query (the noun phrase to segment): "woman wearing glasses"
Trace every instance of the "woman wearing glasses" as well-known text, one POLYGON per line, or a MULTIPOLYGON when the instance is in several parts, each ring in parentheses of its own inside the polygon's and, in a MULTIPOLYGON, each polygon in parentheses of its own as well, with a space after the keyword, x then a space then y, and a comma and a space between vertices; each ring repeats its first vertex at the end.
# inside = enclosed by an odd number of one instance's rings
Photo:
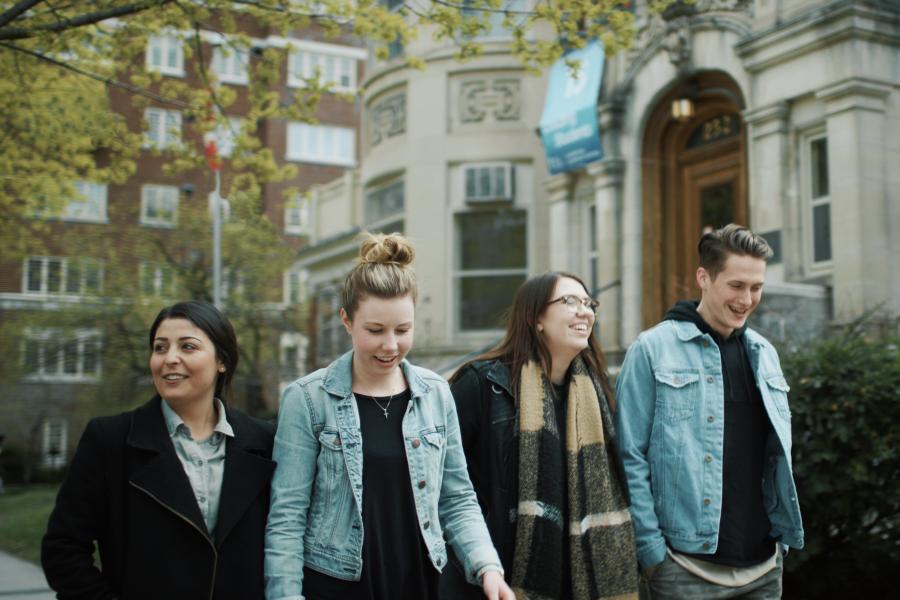
MULTIPOLYGON (((518 596, 581 600, 603 597, 637 598, 636 556, 625 481, 616 448, 612 416, 614 402, 606 371, 605 359, 594 333, 596 301, 591 298, 582 280, 572 274, 551 272, 528 279, 517 291, 509 312, 505 337, 494 349, 462 366, 451 378, 451 388, 456 404, 468 470, 508 581, 518 596)), ((446 600, 476 597, 462 579, 462 573, 452 564, 441 579, 441 594, 446 600)))

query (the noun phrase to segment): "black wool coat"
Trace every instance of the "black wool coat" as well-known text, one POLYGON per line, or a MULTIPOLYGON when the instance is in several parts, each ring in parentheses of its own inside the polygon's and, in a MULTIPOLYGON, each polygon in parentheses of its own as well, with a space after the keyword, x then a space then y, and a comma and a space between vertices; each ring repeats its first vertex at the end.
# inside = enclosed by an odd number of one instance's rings
POLYGON ((136 410, 115 416, 95 418, 87 425, 59 494, 42 545, 42 564, 48 581, 60 600, 206 600, 252 600, 264 598, 263 567, 265 528, 269 503, 269 486, 275 463, 271 460, 274 426, 226 407, 227 419, 236 435, 227 439, 219 515, 214 537, 208 532, 187 477, 171 442, 157 396, 136 410), (99 551, 99 566, 92 555, 95 541, 99 551))

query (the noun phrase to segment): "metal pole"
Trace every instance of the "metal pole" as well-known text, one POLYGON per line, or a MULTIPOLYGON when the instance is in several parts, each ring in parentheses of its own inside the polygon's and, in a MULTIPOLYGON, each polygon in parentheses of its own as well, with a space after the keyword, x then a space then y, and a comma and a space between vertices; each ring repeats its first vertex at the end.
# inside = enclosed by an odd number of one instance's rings
POLYGON ((215 185, 213 205, 213 302, 217 309, 222 309, 221 286, 221 209, 220 182, 220 174, 218 170, 214 170, 215 185))

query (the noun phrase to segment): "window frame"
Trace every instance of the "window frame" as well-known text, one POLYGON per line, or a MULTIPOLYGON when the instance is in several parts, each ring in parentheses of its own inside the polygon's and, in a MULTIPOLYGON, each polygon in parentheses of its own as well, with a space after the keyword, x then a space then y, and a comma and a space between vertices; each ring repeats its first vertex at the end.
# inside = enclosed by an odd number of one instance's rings
POLYGON ((79 180, 73 183, 76 196, 82 196, 85 200, 74 197, 68 202, 62 216, 63 221, 90 223, 108 223, 108 184, 84 180, 79 180), (78 214, 73 209, 73 204, 87 207, 93 214, 78 214), (91 189, 100 192, 96 197, 90 193, 91 189))
POLYGON ((144 119, 147 124, 142 147, 146 149, 164 150, 170 148, 177 148, 182 144, 183 124, 181 111, 165 109, 158 107, 147 107, 144 111, 144 119), (157 115, 156 127, 154 127, 151 115, 157 115))
POLYGON ((42 442, 41 446, 42 464, 44 468, 49 469, 58 470, 64 468, 66 464, 68 456, 68 422, 63 418, 59 417, 45 418, 42 429, 42 442), (51 454, 51 429, 55 426, 59 427, 59 453, 55 455, 51 454))
POLYGON ((292 162, 298 162, 351 168, 356 166, 356 129, 332 125, 316 125, 299 122, 288 122, 285 139, 285 160, 292 162), (322 150, 327 140, 323 136, 332 132, 336 135, 329 141, 335 151, 330 154, 322 150), (345 155, 337 152, 341 145, 340 135, 344 135, 349 143, 349 152, 345 155), (310 153, 306 135, 315 131, 315 150, 310 153), (291 142, 296 139, 296 143, 291 142))
POLYGON ((515 168, 512 162, 504 161, 494 161, 492 162, 483 162, 465 163, 461 165, 462 188, 463 200, 466 204, 476 205, 488 203, 514 203, 516 194, 515 189, 515 168), (477 170, 491 170, 491 185, 494 186, 493 171, 499 167, 504 169, 504 184, 506 188, 506 194, 500 195, 493 189, 486 195, 469 196, 467 189, 467 176, 469 172, 477 170))
POLYGON ((226 44, 220 44, 213 47, 210 65, 210 70, 216 77, 217 82, 228 84, 245 86, 249 84, 250 50, 230 45, 226 49, 226 44), (225 68, 221 72, 220 68, 225 68))
POLYGON ((290 39, 288 57, 286 63, 287 75, 286 82, 289 88, 299 88, 306 87, 306 80, 312 78, 316 67, 320 66, 320 79, 323 84, 331 83, 330 91, 336 93, 355 93, 359 85, 358 73, 360 61, 367 57, 364 49, 348 46, 329 44, 304 40, 290 39), (325 62, 329 57, 334 60, 335 76, 329 80, 326 73, 325 62), (349 80, 348 84, 344 85, 341 81, 341 74, 346 74, 349 80))
POLYGON ((22 280, 22 293, 29 296, 82 298, 89 297, 99 297, 103 293, 105 274, 104 262, 96 259, 38 255, 28 255, 23 259, 22 280), (59 276, 58 290, 50 290, 50 265, 52 261, 59 264, 59 276), (33 273, 32 261, 40 261, 40 290, 31 289, 31 277, 33 273), (97 283, 96 289, 89 289, 87 285, 89 269, 96 269, 97 283), (70 279, 76 273, 79 280, 77 291, 72 291, 70 279))
POLYGON ((140 294, 146 298, 173 298, 176 293, 176 275, 175 271, 171 266, 164 263, 152 261, 140 261, 139 265, 138 282, 140 294), (152 289, 148 292, 144 285, 147 274, 152 269, 152 289), (169 289, 166 289, 166 280, 167 276, 169 289))
POLYGON ((834 230, 831 215, 831 184, 830 171, 826 172, 829 188, 828 193, 814 198, 814 186, 813 179, 814 173, 812 145, 816 142, 824 139, 826 151, 828 151, 828 139, 827 132, 824 126, 804 132, 801 138, 801 149, 800 154, 801 162, 800 175, 802 179, 801 188, 804 206, 802 223, 804 232, 803 238, 803 256, 807 272, 811 275, 819 275, 829 273, 833 266, 834 252, 832 235, 834 230), (825 260, 815 260, 815 253, 816 235, 814 213, 815 209, 821 206, 828 206, 829 214, 829 240, 832 244, 830 250, 830 257, 825 260))
POLYGON ((178 77, 185 77, 184 62, 184 53, 183 42, 180 37, 173 32, 165 32, 160 34, 148 37, 145 55, 145 66, 147 71, 155 71, 167 76, 178 77), (168 53, 174 44, 177 60, 175 66, 170 66, 166 64, 164 58, 168 53), (155 43, 159 45, 162 64, 157 65, 152 62, 153 47, 155 43))
POLYGON ((174 186, 155 184, 145 184, 141 186, 141 209, 139 223, 141 226, 158 228, 177 228, 180 199, 180 193, 178 188, 174 186), (157 191, 164 190, 174 195, 174 206, 172 212, 172 218, 170 221, 165 219, 147 216, 148 200, 148 191, 157 191))
POLYGON ((283 230, 286 235, 306 236, 311 234, 312 226, 312 212, 313 208, 311 198, 304 196, 287 199, 284 205, 284 216, 283 230), (292 218, 293 215, 300 215, 296 220, 292 218))
POLYGON ((20 361, 23 371, 23 378, 27 381, 38 381, 52 383, 93 383, 99 381, 103 372, 103 342, 101 332, 97 329, 78 329, 67 332, 58 328, 48 328, 34 329, 30 328, 25 331, 20 344, 20 361), (96 368, 93 372, 85 373, 85 360, 89 343, 94 347, 96 368), (67 372, 67 359, 66 352, 71 349, 72 342, 76 344, 75 361, 75 372, 67 372), (28 362, 29 344, 36 344, 36 370, 30 372, 28 362), (48 350, 56 352, 56 357, 52 363, 48 363, 47 356, 48 350), (47 365, 55 365, 54 369, 49 369, 47 365))

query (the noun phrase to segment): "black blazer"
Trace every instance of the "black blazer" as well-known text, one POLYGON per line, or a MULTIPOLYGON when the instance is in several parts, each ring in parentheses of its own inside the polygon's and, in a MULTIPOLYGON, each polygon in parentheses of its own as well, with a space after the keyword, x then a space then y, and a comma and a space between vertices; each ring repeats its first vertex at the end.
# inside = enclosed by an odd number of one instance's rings
POLYGON ((189 482, 169 438, 158 396, 134 411, 89 421, 57 498, 42 545, 42 564, 48 581, 60 600, 78 599, 167 600, 251 600, 264 598, 263 568, 265 528, 269 503, 269 486, 275 463, 271 460, 274 426, 229 408, 225 411, 235 436, 228 438, 218 520, 214 537, 209 535, 189 482), (100 565, 95 564, 92 554, 95 541, 99 550, 100 565))

